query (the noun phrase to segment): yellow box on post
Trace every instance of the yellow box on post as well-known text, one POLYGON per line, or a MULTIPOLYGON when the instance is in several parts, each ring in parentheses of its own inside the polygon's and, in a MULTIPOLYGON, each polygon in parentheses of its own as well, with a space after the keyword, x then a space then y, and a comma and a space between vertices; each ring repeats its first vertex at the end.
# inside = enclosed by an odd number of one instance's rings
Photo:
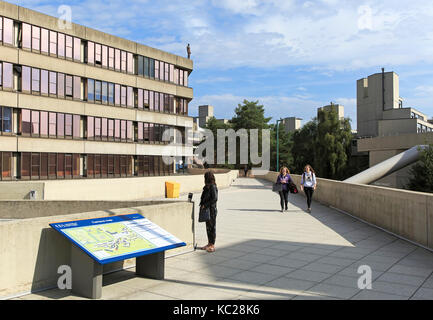
POLYGON ((172 182, 166 182, 166 197, 169 198, 179 198, 180 190, 180 183, 172 182))

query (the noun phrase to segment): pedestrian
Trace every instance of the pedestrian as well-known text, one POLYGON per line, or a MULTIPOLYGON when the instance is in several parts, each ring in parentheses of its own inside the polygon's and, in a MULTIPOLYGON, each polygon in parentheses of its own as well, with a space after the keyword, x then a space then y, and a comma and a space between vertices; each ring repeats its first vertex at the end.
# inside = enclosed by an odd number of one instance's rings
POLYGON ((249 170, 248 165, 245 165, 244 168, 244 172, 246 178, 249 170))
POLYGON ((277 179, 276 183, 282 185, 282 190, 278 192, 280 196, 281 212, 283 212, 285 208, 286 212, 288 209, 288 199, 289 187, 289 183, 293 183, 293 181, 290 176, 290 173, 287 167, 282 167, 280 170, 280 174, 277 178, 277 179))
POLYGON ((208 240, 208 244, 200 249, 205 250, 208 252, 215 252, 216 228, 217 205, 218 195, 218 191, 214 175, 211 171, 207 171, 204 176, 205 181, 205 185, 201 195, 200 208, 205 209, 210 208, 210 219, 206 223, 206 228, 208 240))
POLYGON ((302 174, 301 181, 301 190, 303 190, 304 191, 307 198, 307 205, 308 207, 306 211, 311 212, 311 207, 312 197, 317 185, 315 172, 314 171, 312 167, 308 164, 304 167, 304 173, 302 174))

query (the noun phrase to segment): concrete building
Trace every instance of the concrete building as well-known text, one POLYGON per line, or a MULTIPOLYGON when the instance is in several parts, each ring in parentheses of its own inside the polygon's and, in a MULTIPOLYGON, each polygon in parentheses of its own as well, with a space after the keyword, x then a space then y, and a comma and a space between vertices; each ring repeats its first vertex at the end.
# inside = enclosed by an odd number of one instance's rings
POLYGON ((282 123, 284 126, 285 131, 286 133, 291 132, 293 132, 301 128, 301 118, 293 117, 288 117, 283 119, 282 123))
MULTIPOLYGON (((433 124, 425 114, 413 108, 403 106, 403 100, 399 95, 399 76, 393 72, 385 72, 382 68, 382 73, 377 73, 357 81, 357 125, 358 135, 357 146, 358 152, 366 152, 369 156, 369 166, 371 167, 417 145, 433 143, 433 124)), ((411 165, 377 181, 373 184, 387 187, 404 188, 409 181, 411 165)))
POLYGON ((339 104, 335 104, 331 102, 331 104, 323 107, 318 108, 318 112, 321 110, 327 111, 331 111, 332 110, 336 112, 337 112, 338 116, 339 119, 342 120, 344 119, 344 106, 339 104))
MULTIPOLYGON (((194 123, 196 123, 198 127, 203 128, 206 126, 207 122, 210 118, 214 117, 214 106, 210 105, 202 105, 198 107, 198 117, 194 117, 194 123)), ((216 119, 216 120, 225 124, 226 124, 230 121, 227 119, 216 119)))
POLYGON ((395 135, 406 133, 416 133, 429 132, 433 131, 433 124, 429 122, 426 115, 413 108, 403 107, 403 100, 399 95, 399 78, 396 73, 383 71, 357 81, 357 129, 359 138, 395 135))
POLYGON ((167 165, 163 162, 162 155, 174 156, 180 159, 192 155, 192 146, 184 144, 194 123, 188 115, 188 104, 193 97, 193 90, 188 85, 188 77, 194 68, 192 60, 72 23, 68 29, 56 18, 21 7, 0 1, 0 91, 1 111, 0 160, 3 180, 26 180, 104 178, 168 175, 174 173, 174 165, 167 165), (165 131, 170 132, 170 138, 162 137, 165 131))

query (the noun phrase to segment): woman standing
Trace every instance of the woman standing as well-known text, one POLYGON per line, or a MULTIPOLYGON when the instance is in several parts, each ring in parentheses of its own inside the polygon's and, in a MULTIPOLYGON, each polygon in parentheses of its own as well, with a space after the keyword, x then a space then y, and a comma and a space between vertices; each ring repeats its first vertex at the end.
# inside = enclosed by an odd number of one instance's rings
POLYGON ((286 212, 288 209, 288 202, 289 184, 290 182, 294 183, 293 182, 290 176, 290 173, 287 167, 282 167, 280 170, 280 174, 277 178, 276 184, 282 184, 282 191, 279 191, 281 208, 281 212, 283 212, 285 208, 286 212))
POLYGON ((307 199, 307 201, 308 211, 311 212, 311 207, 312 197, 317 185, 315 173, 312 167, 308 164, 304 167, 304 173, 302 174, 301 183, 301 189, 305 192, 307 199))
POLYGON ((206 223, 206 227, 208 240, 208 244, 200 249, 205 250, 208 252, 213 252, 215 251, 216 229, 217 204, 218 196, 218 191, 215 180, 214 174, 210 170, 204 174, 205 184, 202 192, 200 204, 200 209, 210 209, 210 219, 206 223))

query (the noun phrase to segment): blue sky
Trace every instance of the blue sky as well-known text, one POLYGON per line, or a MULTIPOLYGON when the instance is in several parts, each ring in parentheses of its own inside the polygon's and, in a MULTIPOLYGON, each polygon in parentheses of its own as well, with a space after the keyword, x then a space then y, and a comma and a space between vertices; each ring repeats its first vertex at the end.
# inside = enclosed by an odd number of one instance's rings
POLYGON ((232 118, 235 107, 245 99, 258 101, 265 106, 266 114, 275 120, 281 117, 294 116, 302 118, 304 124, 315 116, 318 108, 331 102, 345 105, 345 115, 352 119, 352 127, 356 129, 356 80, 377 72, 383 67, 388 71, 395 71, 400 77, 400 94, 406 106, 414 107, 432 118, 433 111, 433 2, 429 0, 385 0, 379 1, 323 0, 310 1, 292 0, 199 0, 178 1, 174 0, 80 0, 76 1, 8 0, 10 2, 54 16, 59 16, 58 9, 59 5, 69 5, 72 9, 72 22, 77 23, 179 55, 186 56, 185 44, 190 43, 194 65, 194 70, 190 77, 190 85, 194 90, 194 99, 190 105, 190 115, 197 116, 197 105, 210 104, 214 106, 216 118, 232 118))

